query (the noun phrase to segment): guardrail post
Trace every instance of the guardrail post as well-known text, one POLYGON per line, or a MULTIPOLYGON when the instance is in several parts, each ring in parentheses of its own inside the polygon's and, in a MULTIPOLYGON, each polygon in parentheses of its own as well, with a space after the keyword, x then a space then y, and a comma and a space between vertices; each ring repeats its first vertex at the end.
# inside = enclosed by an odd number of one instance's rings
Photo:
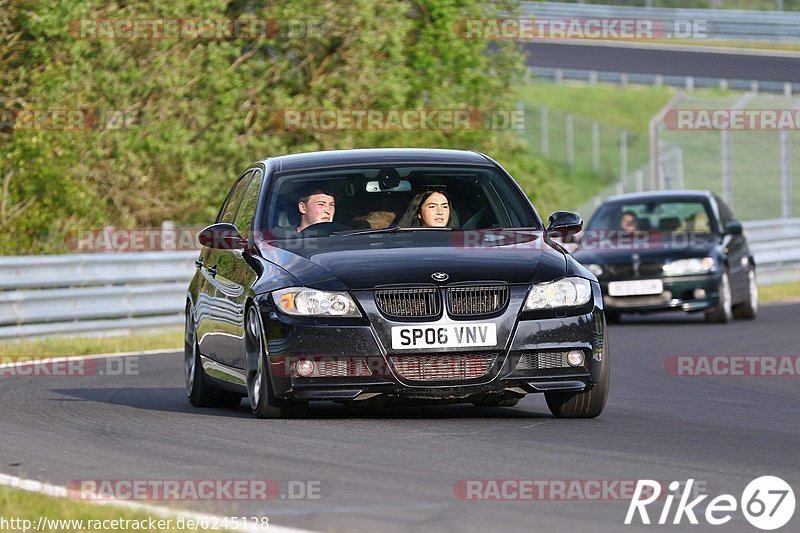
POLYGON ((719 86, 720 90, 722 90, 727 91, 729 87, 728 80, 722 77, 719 81, 719 86))
POLYGON ((175 225, 174 221, 163 221, 161 231, 161 250, 177 250, 175 225))
POLYGON ((659 74, 656 74, 654 78, 654 86, 659 88, 663 86, 663 75, 659 74))
POLYGON ((623 72, 624 73, 620 73, 620 80, 619 82, 621 86, 627 86, 629 82, 629 78, 627 73, 623 72))
POLYGON ((791 156, 791 141, 790 132, 786 130, 780 130, 780 152, 781 164, 782 214, 783 218, 790 218, 792 215, 792 179, 791 156))
POLYGON ((591 130, 592 140, 592 167, 595 172, 599 172, 600 168, 600 130, 598 121, 593 121, 591 130))
POLYGON ((592 86, 596 86, 597 84, 598 78, 598 74, 596 70, 590 70, 589 73, 589 85, 592 86))
POLYGON ((561 84, 563 81, 564 74, 564 70, 561 68, 556 68, 554 72, 554 82, 557 84, 561 84))
POLYGON ((644 182, 643 173, 641 169, 637 169, 634 174, 635 178, 636 186, 636 191, 641 193, 644 189, 644 182))
POLYGON ((685 88, 688 92, 694 90, 695 85, 693 76, 686 76, 685 79, 685 88))
POLYGON ((793 88, 791 82, 785 82, 783 86, 783 92, 784 96, 788 98, 792 97, 793 88))
POLYGON ((752 80, 751 83, 751 89, 750 87, 751 92, 756 93, 758 93, 759 89, 759 82, 756 80, 752 80))

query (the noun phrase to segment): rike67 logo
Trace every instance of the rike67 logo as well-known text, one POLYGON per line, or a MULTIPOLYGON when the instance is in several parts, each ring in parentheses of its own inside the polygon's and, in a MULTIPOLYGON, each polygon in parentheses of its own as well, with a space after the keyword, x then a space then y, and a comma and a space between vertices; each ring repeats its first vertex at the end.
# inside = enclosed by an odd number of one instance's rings
POLYGON ((729 494, 719 495, 707 502, 703 514, 699 509, 708 495, 700 495, 690 501, 694 479, 688 479, 682 492, 677 493, 684 484, 674 481, 668 485, 669 493, 662 495, 662 485, 657 481, 639 479, 624 522, 627 526, 632 524, 637 514, 642 524, 649 525, 651 520, 647 507, 663 497, 663 504, 656 523, 662 525, 669 524, 680 525, 684 518, 692 525, 699 524, 698 515, 711 525, 722 525, 731 521, 738 508, 751 525, 762 530, 775 530, 787 524, 793 516, 796 503, 795 496, 791 486, 782 479, 774 476, 762 476, 751 481, 744 490, 739 500, 729 494), (672 506, 676 497, 678 501, 673 514, 672 506))

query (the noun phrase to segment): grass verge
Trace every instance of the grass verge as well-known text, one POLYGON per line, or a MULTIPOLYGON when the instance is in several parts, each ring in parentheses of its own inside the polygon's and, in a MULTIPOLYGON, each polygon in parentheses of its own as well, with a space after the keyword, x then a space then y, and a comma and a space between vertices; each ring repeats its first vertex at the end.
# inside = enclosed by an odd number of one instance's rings
MULTIPOLYGON (((116 531, 135 530, 165 533, 191 530, 198 531, 210 531, 213 525, 209 524, 210 528, 178 528, 177 518, 164 518, 150 515, 146 513, 109 505, 100 505, 47 496, 36 493, 4 487, 0 487, 0 514, 5 521, 18 520, 3 525, 3 531, 33 531, 39 524, 40 516, 48 520, 38 532, 79 533, 90 531, 116 531)), ((220 527, 215 531, 226 531, 220 527)))
POLYGON ((759 298, 761 303, 777 303, 800 302, 800 282, 785 283, 763 286, 759 286, 759 298))
POLYGON ((0 356, 4 358, 70 356, 152 350, 159 349, 182 349, 184 340, 182 327, 167 330, 136 335, 124 335, 104 337, 57 337, 38 339, 10 341, 0 343, 0 356))

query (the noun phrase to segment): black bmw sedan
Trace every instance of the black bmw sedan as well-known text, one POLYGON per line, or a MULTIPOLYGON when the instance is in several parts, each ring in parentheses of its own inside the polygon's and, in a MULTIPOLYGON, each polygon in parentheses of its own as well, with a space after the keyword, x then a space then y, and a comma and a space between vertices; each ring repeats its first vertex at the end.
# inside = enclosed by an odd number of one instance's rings
POLYGON ((704 313, 708 322, 729 322, 735 318, 754 319, 758 310, 758 289, 756 281, 756 265, 740 223, 723 200, 710 191, 683 191, 675 190, 626 194, 609 198, 598 208, 585 229, 577 237, 578 247, 572 254, 599 278, 604 294, 605 312, 608 322, 617 321, 622 313, 643 313, 673 310, 704 313))
POLYGON ((596 417, 604 409, 610 380, 609 354, 600 284, 551 237, 580 231, 582 220, 571 212, 553 212, 546 228, 520 187, 497 162, 478 152, 418 149, 373 149, 307 153, 269 158, 251 165, 235 182, 214 223, 199 234, 202 248, 186 299, 185 370, 187 396, 194 406, 237 405, 245 396, 254 415, 262 418, 303 416, 309 401, 337 401, 352 406, 453 402, 490 406, 512 406, 528 393, 544 393, 551 412, 558 417, 596 417))

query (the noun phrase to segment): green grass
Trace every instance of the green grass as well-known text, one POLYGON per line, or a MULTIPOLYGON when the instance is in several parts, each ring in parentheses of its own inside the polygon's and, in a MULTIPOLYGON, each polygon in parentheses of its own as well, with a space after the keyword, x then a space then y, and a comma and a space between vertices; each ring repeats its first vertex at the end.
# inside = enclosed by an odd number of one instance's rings
MULTIPOLYGON (((145 513, 113 506, 92 504, 64 498, 50 497, 31 492, 0 487, 0 516, 7 520, 14 518, 31 521, 29 532, 33 530, 42 516, 52 520, 84 520, 84 528, 78 528, 74 523, 67 527, 43 527, 39 532, 80 533, 92 531, 134 530, 134 524, 128 521, 128 529, 118 529, 109 527, 101 528, 88 527, 87 520, 128 520, 147 521, 151 516, 145 513)), ((188 531, 186 529, 177 529, 176 518, 152 517, 156 524, 156 529, 145 527, 137 531, 168 532, 188 531), (158 529, 158 526, 172 526, 158 529), (165 521, 158 524, 159 519, 165 521), (167 520, 172 520, 168 525, 167 520)), ((19 527, 2 529, 4 531, 23 531, 21 523, 19 527)), ((192 529, 196 531, 208 531, 211 529, 192 529)), ((219 528, 217 531, 226 531, 219 528)))
POLYGON ((648 134, 648 120, 661 109, 678 90, 671 87, 655 87, 630 85, 626 87, 600 84, 596 86, 590 86, 586 84, 557 84, 545 82, 534 82, 520 89, 520 98, 527 107, 543 105, 579 116, 599 121, 603 123, 625 129, 633 133, 648 134))
POLYGON ((759 300, 763 303, 800 302, 800 282, 791 282, 759 287, 759 300))
POLYGON ((562 175, 555 175, 555 187, 562 202, 560 208, 575 209, 619 179, 621 174, 619 142, 621 129, 628 130, 628 169, 630 174, 647 163, 649 156, 648 122, 672 97, 676 91, 668 87, 657 88, 636 86, 620 87, 605 85, 590 86, 585 84, 559 84, 536 82, 520 88, 519 96, 526 110, 526 139, 534 154, 557 163, 563 168, 562 175), (573 114, 574 152, 574 167, 567 169, 566 113, 573 114), (593 169, 591 127, 592 120, 599 123, 600 154, 599 171, 593 169), (541 106, 548 107, 549 154, 542 152, 541 106))
POLYGON ((120 336, 98 337, 56 337, 40 339, 12 341, 0 343, 0 357, 13 359, 25 357, 76 356, 94 354, 152 350, 159 349, 183 349, 183 330, 178 328, 155 332, 120 336))
MULTIPOLYGON (((574 114, 575 163, 572 170, 566 169, 567 179, 556 185, 565 191, 563 197, 570 208, 577 208, 620 178, 619 147, 619 132, 622 127, 628 131, 628 176, 649 162, 649 119, 664 107, 678 90, 672 87, 591 85, 583 83, 554 84, 547 82, 535 82, 520 89, 520 97, 526 108, 526 136, 532 153, 566 165, 566 113, 574 114), (600 122, 600 172, 593 172, 591 156, 591 120, 600 122), (541 106, 549 107, 549 155, 545 156, 541 149, 541 106)), ((772 131, 732 131, 733 207, 738 217, 744 220, 772 218, 781 211, 780 198, 781 182, 779 133, 772 131)), ((661 140, 682 148, 685 188, 721 191, 722 171, 721 135, 719 131, 686 131, 662 130, 661 140)), ((738 93, 716 89, 693 91, 690 96, 693 100, 682 103, 682 107, 725 108, 732 105, 738 93)), ((747 104, 747 108, 783 109, 790 104, 784 98, 774 95, 760 95, 747 104)), ((792 135, 792 169, 800 168, 800 136, 792 135)), ((793 212, 800 213, 800 179, 793 181, 793 212)))

